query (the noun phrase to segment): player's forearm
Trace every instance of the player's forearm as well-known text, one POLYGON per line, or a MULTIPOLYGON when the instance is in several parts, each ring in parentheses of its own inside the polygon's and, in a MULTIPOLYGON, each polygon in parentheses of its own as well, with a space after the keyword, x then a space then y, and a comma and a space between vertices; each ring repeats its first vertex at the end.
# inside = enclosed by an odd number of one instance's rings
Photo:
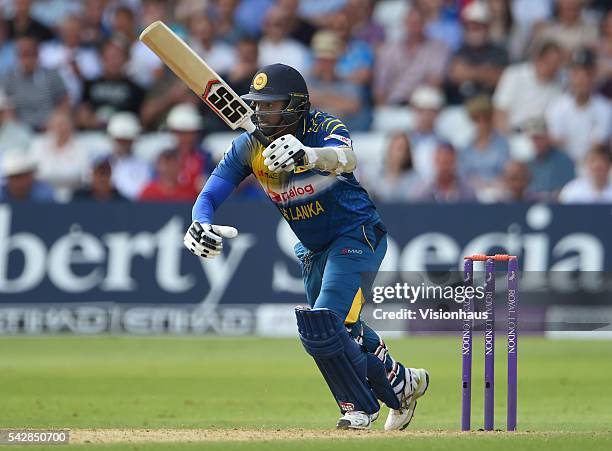
POLYGON ((357 161, 354 151, 348 147, 324 147, 322 148, 305 148, 305 161, 307 166, 329 172, 335 172, 338 174, 346 172, 352 172, 356 167, 357 161))
POLYGON ((212 223, 214 211, 224 202, 234 189, 235 185, 213 174, 208 180, 194 204, 192 211, 192 220, 202 223, 212 223))

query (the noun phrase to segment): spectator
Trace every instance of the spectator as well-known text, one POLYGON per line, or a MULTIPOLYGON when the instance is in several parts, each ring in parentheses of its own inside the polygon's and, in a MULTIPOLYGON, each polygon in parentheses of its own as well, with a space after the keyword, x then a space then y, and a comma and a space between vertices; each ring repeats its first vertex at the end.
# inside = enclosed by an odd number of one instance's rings
POLYGON ((552 102, 547 111, 547 124, 552 138, 560 147, 564 148, 575 161, 582 161, 590 148, 596 144, 602 144, 610 139, 612 124, 612 107, 609 101, 601 95, 595 93, 596 67, 595 55, 591 50, 581 49, 572 55, 570 74, 570 92, 564 94, 552 102))
POLYGON ((21 201, 53 202, 53 191, 51 187, 44 182, 36 181, 34 177, 36 169, 36 160, 29 152, 22 149, 11 149, 3 153, 0 168, 0 173, 5 177, 5 184, 0 187, 0 202, 21 201))
POLYGON ((114 141, 113 157, 111 158, 112 172, 112 182, 120 193, 127 198, 131 200, 137 199, 143 188, 149 181, 151 177, 151 170, 150 165, 133 154, 133 144, 140 133, 140 127, 137 117, 128 112, 120 112, 112 116, 108 124, 107 132, 114 141))
POLYGON ((82 98, 83 79, 90 80, 97 77, 101 74, 101 62, 97 51, 83 44, 81 40, 82 27, 80 19, 76 16, 69 16, 61 23, 59 39, 42 44, 40 52, 40 62, 42 67, 57 70, 62 78, 67 89, 72 105, 77 104, 82 98))
POLYGON ((423 84, 440 85, 444 77, 444 72, 448 58, 448 48, 441 42, 427 38, 424 31, 424 20, 423 13, 416 8, 411 8, 406 16, 405 25, 405 36, 402 41, 388 43, 383 46, 374 68, 374 93, 376 103, 395 105, 407 103, 417 87, 423 84))
POLYGON ((57 71, 40 67, 38 60, 38 43, 34 38, 25 36, 17 39, 16 44, 18 59, 18 65, 6 75, 2 83, 7 94, 11 99, 15 107, 17 117, 26 123, 36 131, 42 131, 49 117, 56 107, 68 107, 68 99, 65 85, 57 71))
POLYGON ((459 154, 461 173, 476 191, 496 184, 510 155, 508 141, 493 127, 493 107, 489 97, 483 95, 470 99, 466 104, 466 108, 471 119, 475 124, 476 136, 470 145, 459 154))
POLYGON ((235 19, 237 8, 239 4, 239 0, 218 0, 212 5, 211 17, 216 26, 216 37, 225 43, 231 45, 236 44, 241 38, 246 36, 246 32, 237 24, 235 19))
POLYGON ((52 114, 49 120, 45 134, 34 139, 31 150, 38 163, 38 178, 54 187, 57 200, 64 201, 69 199, 72 191, 80 187, 88 166, 88 159, 85 151, 75 139, 72 119, 66 111, 58 110, 52 114))
POLYGON ((349 18, 349 21, 352 25, 352 34, 357 39, 365 42, 375 49, 382 45, 385 40, 385 30, 383 26, 375 21, 373 17, 375 4, 375 0, 349 0, 345 9, 345 11, 349 18))
POLYGON ((423 12, 424 18, 426 25, 425 29, 428 37, 445 43, 449 49, 454 51, 460 47, 463 39, 463 30, 457 18, 448 8, 448 3, 443 0, 415 0, 414 5, 423 12))
POLYGON ((135 13, 131 8, 124 6, 119 6, 114 10, 113 22, 114 34, 124 39, 129 51, 129 56, 126 66, 126 74, 141 87, 146 88, 150 86, 158 75, 162 72, 163 64, 159 58, 142 42, 138 40, 136 35, 137 27, 135 20, 135 13))
POLYGON ((612 203, 612 182, 610 179, 610 171, 612 158, 609 147, 602 145, 596 145, 588 152, 586 160, 586 165, 587 173, 582 177, 577 178, 567 184, 561 191, 559 197, 559 201, 565 204, 588 203, 612 203))
POLYGON ((192 101, 193 96, 187 85, 174 74, 169 68, 165 67, 162 74, 146 92, 146 95, 142 105, 140 116, 141 122, 144 128, 148 130, 157 130, 165 125, 167 115, 173 106, 183 102, 192 101))
POLYGON ((560 48, 557 44, 551 42, 543 44, 535 53, 533 60, 529 62, 515 64, 508 67, 503 73, 494 95, 495 117, 496 127, 502 132, 516 131, 530 118, 543 116, 547 107, 551 101, 561 94, 560 84, 557 80, 557 73, 561 67, 562 57, 560 48))
POLYGON ((286 12, 278 7, 273 7, 267 14, 264 22, 263 35, 260 41, 259 48, 260 63, 263 66, 276 63, 283 63, 292 66, 301 73, 305 73, 308 66, 308 59, 309 57, 307 49, 303 44, 289 37, 289 18, 286 12))
POLYGON ((448 104, 461 104, 468 98, 481 94, 492 95, 502 73, 508 62, 508 55, 505 49, 493 43, 489 36, 489 32, 491 20, 490 11, 484 0, 476 0, 468 5, 462 13, 465 31, 464 36, 464 43, 453 56, 450 64, 448 80, 446 86, 446 98, 448 104))
POLYGON ((562 187, 574 178, 575 171, 575 167, 574 163, 567 154, 554 146, 548 134, 546 123, 544 118, 535 118, 530 120, 523 126, 523 130, 530 138, 533 144, 535 155, 534 159, 529 162, 529 168, 532 175, 531 182, 529 186, 529 192, 533 193, 542 198, 556 200, 557 197, 562 187))
POLYGON ((122 196, 112 183, 112 169, 109 156, 98 157, 93 163, 91 170, 91 182, 90 186, 77 190, 74 194, 72 201, 90 201, 101 202, 124 201, 128 200, 122 196))
POLYGON ((98 129, 103 127, 114 113, 121 111, 128 111, 139 115, 145 92, 130 78, 126 75, 125 70, 128 59, 128 49, 126 41, 117 37, 105 42, 102 51, 103 72, 100 77, 84 82, 83 101, 78 110, 78 124, 81 128, 90 129, 98 129))
POLYGON ((471 187, 464 182, 458 173, 456 152, 453 146, 448 143, 440 143, 436 149, 434 155, 434 169, 435 173, 434 180, 425 188, 420 197, 424 201, 431 201, 439 203, 447 203, 475 201, 475 196, 471 187))
POLYGON ((32 0, 13 0, 14 16, 7 21, 8 27, 8 35, 9 39, 16 39, 20 37, 27 36, 35 38, 38 41, 44 41, 53 39, 54 36, 52 31, 47 27, 32 17, 31 12, 32 0))
POLYGON ((598 71, 597 80, 602 92, 608 99, 612 99, 612 10, 609 10, 602 20, 601 31, 601 40, 598 49, 598 55, 597 59, 598 63, 598 71))
POLYGON ((433 162, 435 149, 439 145, 441 140, 435 131, 435 123, 440 111, 444 105, 444 101, 441 93, 438 89, 428 86, 421 86, 414 91, 411 100, 411 104, 414 109, 416 118, 414 130, 409 135, 412 146, 412 153, 415 170, 423 180, 429 181, 433 179, 434 175, 434 167, 433 162))
POLYGON ((360 131, 367 130, 371 119, 369 110, 365 108, 361 100, 360 90, 359 86, 349 81, 342 81, 336 72, 341 43, 336 34, 330 31, 319 31, 313 39, 313 49, 315 56, 313 71, 308 83, 309 87, 310 100, 313 107, 326 111, 340 118, 351 130, 360 131))
POLYGON ((0 18, 0 77, 4 76, 7 72, 16 65, 17 61, 16 51, 15 49, 14 42, 8 38, 8 30, 6 22, 0 18))
MULTIPOLYGON (((340 78, 361 86, 364 90, 369 88, 372 77, 372 71, 374 60, 374 56, 372 48, 366 42, 355 39, 352 35, 352 25, 349 20, 349 16, 343 12, 339 12, 334 17, 331 27, 338 37, 340 42, 339 54, 336 66, 336 72, 340 78)), ((367 101, 367 95, 364 95, 362 100, 367 101)))
POLYGON ((310 46, 313 37, 317 29, 311 24, 300 17, 298 13, 299 5, 299 0, 278 0, 277 5, 287 16, 289 35, 292 38, 306 46, 310 46))
POLYGON ((236 59, 234 48, 230 45, 216 38, 214 25, 206 15, 193 17, 189 22, 190 26, 190 35, 188 41, 193 50, 205 60, 213 69, 219 73, 224 73, 230 70, 235 63, 236 59))
POLYGON ((223 77, 237 93, 241 94, 249 91, 250 85, 252 80, 259 68, 259 63, 258 44, 255 39, 247 37, 242 37, 236 44, 236 62, 227 74, 223 77))
POLYGON ((268 11, 274 6, 275 0, 241 0, 237 8, 235 17, 236 17, 237 26, 246 31, 246 33, 252 36, 260 36, 262 29, 262 25, 264 22, 268 11))
POLYGON ((585 47, 593 47, 597 45, 599 37, 597 24, 586 19, 584 13, 584 0, 557 0, 558 17, 554 20, 546 23, 542 26, 537 34, 536 42, 556 41, 562 48, 567 56, 571 55, 575 50, 585 47))
POLYGON ((82 28, 82 36, 83 44, 95 47, 101 47, 103 44, 111 35, 110 29, 103 23, 103 19, 105 2, 98 0, 85 0, 84 4, 83 13, 81 18, 82 28))
POLYGON ((368 190, 370 194, 379 199, 386 202, 405 202, 414 199, 418 194, 421 187, 422 181, 414 169, 410 141, 408 135, 403 132, 398 132, 391 135, 387 148, 384 165, 380 172, 371 177, 371 182, 368 186, 368 190))
POLYGON ((512 0, 489 0, 488 4, 490 12, 489 37, 492 43, 506 49, 508 52, 516 46, 517 36, 511 5, 512 0))
POLYGON ((157 178, 153 181, 146 185, 140 195, 140 201, 169 202, 185 202, 194 201, 199 193, 192 186, 183 184, 179 182, 180 167, 178 151, 172 150, 165 150, 159 157, 157 163, 157 178))
POLYGON ((12 148, 22 149, 23 148, 28 148, 32 137, 31 129, 23 122, 18 120, 15 116, 15 112, 11 102, 4 92, 0 90, 0 155, 5 150, 12 148))
POLYGON ((513 160, 507 162, 504 168, 502 182, 503 180, 502 190, 497 199, 498 202, 512 203, 515 202, 534 202, 538 200, 536 196, 528 192, 527 189, 531 180, 531 176, 528 165, 521 161, 513 160))
POLYGON ((198 192, 202 189, 204 183, 212 171, 213 167, 212 157, 210 153, 202 148, 201 143, 201 137, 203 126, 202 119, 197 110, 192 104, 184 103, 176 106, 171 110, 167 120, 167 126, 173 134, 176 139, 180 172, 179 175, 179 182, 183 185, 190 186, 198 192))

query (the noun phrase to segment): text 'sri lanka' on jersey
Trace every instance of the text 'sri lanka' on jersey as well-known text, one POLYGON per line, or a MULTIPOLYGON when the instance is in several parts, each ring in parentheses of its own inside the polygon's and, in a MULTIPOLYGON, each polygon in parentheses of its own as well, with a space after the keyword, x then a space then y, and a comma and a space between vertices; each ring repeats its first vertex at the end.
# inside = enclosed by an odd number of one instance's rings
MULTIPOLYGON (((304 246, 313 251, 321 250, 338 236, 364 224, 374 223, 380 220, 378 213, 367 193, 360 185, 352 173, 335 174, 314 169, 306 170, 296 167, 293 172, 272 173, 264 164, 262 153, 264 148, 257 140, 245 132, 234 140, 231 147, 212 174, 224 179, 237 186, 244 178, 253 173, 270 199, 274 203, 304 246)), ((310 111, 303 129, 298 130, 297 137, 306 147, 325 147, 352 146, 348 130, 342 122, 329 114, 317 111, 310 111)))

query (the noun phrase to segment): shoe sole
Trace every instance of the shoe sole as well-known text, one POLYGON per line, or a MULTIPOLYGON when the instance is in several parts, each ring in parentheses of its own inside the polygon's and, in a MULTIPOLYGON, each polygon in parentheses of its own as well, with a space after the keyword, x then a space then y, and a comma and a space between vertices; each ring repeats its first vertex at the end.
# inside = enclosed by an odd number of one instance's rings
POLYGON ((397 430, 403 430, 407 428, 411 421, 414 416, 417 404, 417 400, 425 394, 429 386, 429 375, 427 371, 423 370, 425 373, 425 386, 424 390, 420 393, 419 392, 421 388, 420 383, 412 399, 408 405, 407 410, 411 412, 410 416, 407 419, 406 423, 397 430))

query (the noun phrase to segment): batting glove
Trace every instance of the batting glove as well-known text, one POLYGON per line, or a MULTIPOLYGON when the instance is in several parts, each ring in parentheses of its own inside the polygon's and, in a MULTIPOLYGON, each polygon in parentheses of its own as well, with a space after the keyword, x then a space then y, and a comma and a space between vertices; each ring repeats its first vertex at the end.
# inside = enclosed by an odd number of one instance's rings
POLYGON ((264 163, 270 171, 277 173, 282 171, 291 172, 304 156, 307 147, 302 144, 295 136, 288 134, 276 139, 264 150, 262 154, 265 159, 264 163))
POLYGON ((233 238, 237 236, 238 232, 234 227, 207 224, 194 221, 189 228, 184 237, 184 244, 194 255, 211 259, 221 254, 223 247, 223 238, 233 238))

